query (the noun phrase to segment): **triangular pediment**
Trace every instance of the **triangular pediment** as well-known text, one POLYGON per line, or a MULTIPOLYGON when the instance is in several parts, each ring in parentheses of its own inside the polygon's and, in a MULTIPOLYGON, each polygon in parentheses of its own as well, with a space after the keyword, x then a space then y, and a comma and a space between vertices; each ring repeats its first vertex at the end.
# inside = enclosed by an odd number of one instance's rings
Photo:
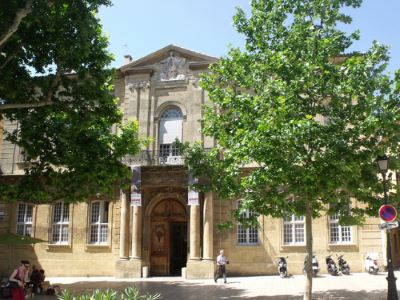
POLYGON ((211 64, 217 61, 218 58, 187 49, 172 44, 143 57, 133 61, 119 68, 119 70, 123 72, 128 70, 140 68, 150 67, 166 60, 171 56, 179 57, 184 58, 186 62, 193 63, 198 63, 211 64))

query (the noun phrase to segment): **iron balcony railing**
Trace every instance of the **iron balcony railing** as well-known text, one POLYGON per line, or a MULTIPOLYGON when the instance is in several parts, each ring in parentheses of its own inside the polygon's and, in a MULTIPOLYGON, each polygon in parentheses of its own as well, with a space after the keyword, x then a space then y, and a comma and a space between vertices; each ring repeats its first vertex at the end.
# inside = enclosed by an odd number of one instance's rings
POLYGON ((179 151, 174 151, 174 153, 160 153, 160 151, 156 151, 142 150, 139 154, 134 156, 130 155, 125 156, 122 160, 123 163, 127 165, 155 166, 166 165, 184 165, 184 159, 182 155, 181 156, 179 151))

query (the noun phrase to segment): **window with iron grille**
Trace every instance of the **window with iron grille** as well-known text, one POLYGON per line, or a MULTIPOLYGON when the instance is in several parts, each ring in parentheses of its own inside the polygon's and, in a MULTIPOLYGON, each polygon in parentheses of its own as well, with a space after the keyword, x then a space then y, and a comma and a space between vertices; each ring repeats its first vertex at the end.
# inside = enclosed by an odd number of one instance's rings
POLYGON ((179 149, 175 146, 172 144, 160 144, 160 157, 164 157, 179 156, 180 154, 179 149))
POLYGON ((329 218, 330 238, 330 243, 333 244, 339 244, 352 243, 352 227, 350 226, 344 226, 339 224, 339 214, 337 213, 333 215, 332 214, 329 218))
POLYGON ((293 215, 286 217, 285 217, 283 221, 283 244, 286 245, 304 245, 305 241, 305 229, 304 216, 300 216, 293 215))
POLYGON ((17 215, 17 229, 16 231, 18 235, 28 236, 32 236, 32 229, 33 221, 32 223, 33 217, 32 219, 33 211, 33 205, 20 203, 18 206, 17 215))
POLYGON ((109 201, 95 201, 91 203, 90 210, 90 215, 89 238, 89 244, 108 244, 108 234, 109 228, 108 230, 109 208, 109 201))
POLYGON ((62 202, 58 202, 53 205, 52 223, 52 227, 51 240, 52 244, 68 244, 69 238, 69 205, 62 202))
MULTIPOLYGON (((254 226, 244 227, 239 221, 237 224, 237 243, 240 245, 252 245, 257 244, 259 243, 258 236, 258 228, 254 226)), ((254 212, 253 212, 249 210, 245 210, 241 215, 242 217, 247 218, 248 218, 254 215, 254 212)), ((238 206, 240 205, 240 201, 238 201, 238 206)))
POLYGON ((167 161, 171 157, 175 157, 180 156, 179 149, 173 145, 176 140, 182 141, 182 137, 183 115, 181 110, 179 107, 173 106, 164 111, 160 118, 159 129, 159 138, 160 152, 159 154, 161 159, 167 161))

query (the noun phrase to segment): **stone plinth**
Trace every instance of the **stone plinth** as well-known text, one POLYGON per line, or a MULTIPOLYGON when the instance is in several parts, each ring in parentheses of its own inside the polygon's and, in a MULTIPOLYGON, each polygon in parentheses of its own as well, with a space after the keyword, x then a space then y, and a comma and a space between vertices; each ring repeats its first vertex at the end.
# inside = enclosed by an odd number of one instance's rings
POLYGON ((118 278, 141 278, 142 276, 141 272, 142 270, 142 261, 140 260, 136 260, 120 259, 122 260, 117 260, 115 266, 115 277, 118 278))
POLYGON ((213 278, 214 276, 215 268, 214 264, 215 265, 214 261, 210 260, 188 260, 187 265, 187 279, 196 279, 213 278))

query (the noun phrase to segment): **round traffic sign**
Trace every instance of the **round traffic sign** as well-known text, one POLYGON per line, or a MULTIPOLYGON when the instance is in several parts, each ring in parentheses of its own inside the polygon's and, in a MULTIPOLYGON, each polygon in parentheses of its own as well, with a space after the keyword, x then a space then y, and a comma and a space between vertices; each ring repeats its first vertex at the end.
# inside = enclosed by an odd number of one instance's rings
POLYGON ((382 220, 386 222, 390 222, 396 219, 397 216, 397 212, 394 206, 390 205, 382 205, 379 210, 379 214, 382 220))

